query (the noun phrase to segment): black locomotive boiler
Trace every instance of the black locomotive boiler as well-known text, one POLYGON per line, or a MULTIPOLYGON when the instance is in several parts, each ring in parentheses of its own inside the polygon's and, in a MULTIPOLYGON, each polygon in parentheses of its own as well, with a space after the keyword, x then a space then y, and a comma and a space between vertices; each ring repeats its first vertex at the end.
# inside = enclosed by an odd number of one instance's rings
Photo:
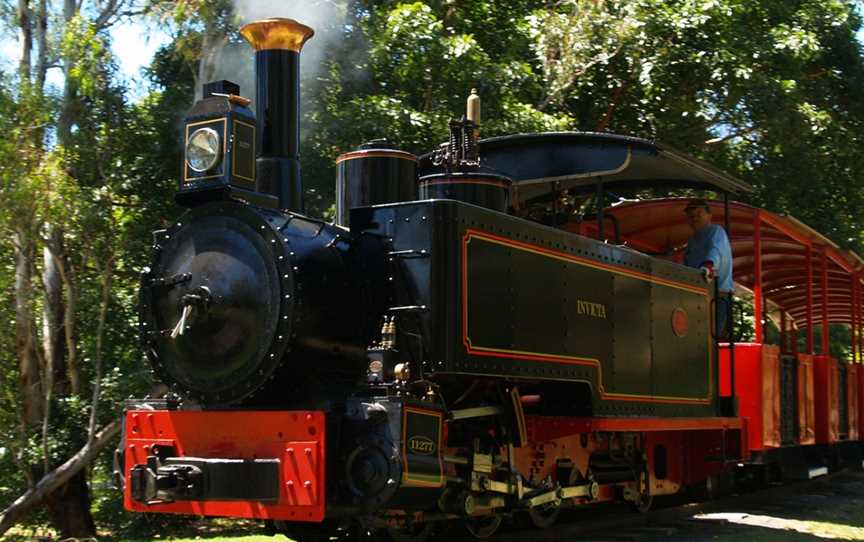
POLYGON ((442 521, 459 520, 476 536, 489 536, 506 515, 524 512, 539 526, 551 524, 561 507, 622 498, 644 509, 655 494, 673 493, 744 457, 741 419, 722 416, 711 314, 713 288, 699 272, 628 248, 566 231, 529 211, 551 208, 548 197, 583 188, 590 177, 641 183, 640 174, 735 192, 744 185, 644 140, 609 135, 569 133, 513 136, 477 142, 478 110, 451 124, 451 141, 420 159, 379 140, 338 158, 338 223, 304 215, 298 156, 299 53, 312 29, 286 18, 248 24, 241 32, 256 50, 256 115, 232 82, 210 83, 187 119, 185 163, 176 201, 190 209, 173 227, 155 233, 151 266, 141 277, 141 341, 157 377, 172 388, 168 399, 129 402, 122 453, 125 507, 134 511, 258 518, 298 539, 323 539, 351 528, 382 529, 395 537, 423 539, 442 521), (633 178, 622 172, 636 164, 645 164, 633 178))

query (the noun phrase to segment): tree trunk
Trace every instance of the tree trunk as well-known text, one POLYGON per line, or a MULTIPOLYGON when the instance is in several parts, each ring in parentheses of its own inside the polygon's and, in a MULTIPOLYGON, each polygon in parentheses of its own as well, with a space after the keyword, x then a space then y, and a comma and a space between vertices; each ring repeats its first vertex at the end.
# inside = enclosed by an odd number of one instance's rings
POLYGON ((46 365, 46 376, 50 376, 53 382, 52 392, 63 395, 68 393, 68 382, 65 358, 65 349, 66 343, 64 319, 65 313, 62 288, 63 284, 60 259, 64 257, 63 240, 62 233, 56 226, 47 225, 48 232, 43 251, 43 273, 42 277, 45 294, 43 309, 43 347, 46 365))
POLYGON ((106 262, 103 270, 101 283, 102 291, 99 314, 97 324, 96 339, 96 345, 94 359, 93 391, 89 425, 88 434, 88 441, 94 438, 96 430, 96 422, 101 391, 102 365, 104 335, 107 316, 109 306, 113 271, 113 256, 110 256, 106 262))
POLYGON ((66 394, 68 389, 65 369, 63 328, 62 285, 57 259, 62 252, 62 236, 54 226, 47 224, 48 233, 43 250, 43 273, 42 277, 44 292, 42 321, 44 364, 43 378, 44 406, 42 425, 42 440, 44 469, 46 473, 50 469, 48 443, 52 400, 55 394, 61 396, 66 394))
POLYGON ((44 505, 51 524, 56 529, 60 540, 93 538, 96 534, 95 524, 90 511, 90 496, 86 478, 86 469, 82 468, 65 483, 45 497, 44 505))
POLYGON ((15 259, 16 349, 19 365, 19 387, 21 391, 21 421, 23 427, 35 425, 42 419, 42 391, 38 356, 36 350, 34 328, 31 303, 32 295, 32 276, 34 247, 30 233, 25 225, 18 225, 15 235, 15 259))
POLYGON ((37 60, 35 68, 36 91, 39 96, 43 94, 47 71, 47 61, 48 57, 47 40, 47 29, 48 23, 47 4, 48 0, 38 0, 35 24, 35 33, 37 48, 37 60))
POLYGON ((80 369, 78 364, 77 351, 75 340, 75 313, 77 302, 77 290, 75 287, 75 277, 71 265, 66 265, 65 260, 59 260, 61 274, 66 290, 67 297, 65 305, 65 313, 64 320, 66 346, 68 378, 70 386, 70 392, 74 395, 79 395, 81 391, 81 382, 80 369))
POLYGON ((29 0, 18 0, 17 15, 21 56, 19 64, 19 74, 22 86, 27 87, 30 82, 31 59, 33 40, 32 25, 29 0))
MULTIPOLYGON (((74 64, 74 59, 64 55, 62 63, 64 75, 64 88, 63 99, 61 103, 60 112, 57 129, 57 137, 61 145, 68 144, 75 115, 77 90, 74 79, 71 75, 74 64)), ((64 22, 64 31, 68 30, 68 25, 77 13, 77 9, 76 0, 64 0, 63 18, 64 22)))

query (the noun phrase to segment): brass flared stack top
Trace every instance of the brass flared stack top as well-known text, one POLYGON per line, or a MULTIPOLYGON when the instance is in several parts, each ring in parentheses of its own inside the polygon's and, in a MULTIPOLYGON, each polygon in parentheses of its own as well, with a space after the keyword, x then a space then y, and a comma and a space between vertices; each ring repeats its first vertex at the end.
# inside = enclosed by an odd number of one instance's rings
POLYGON ((241 35, 245 38, 256 51, 277 49, 288 50, 299 53, 306 41, 314 35, 313 29, 295 20, 287 18, 269 18, 244 25, 240 30, 241 35))

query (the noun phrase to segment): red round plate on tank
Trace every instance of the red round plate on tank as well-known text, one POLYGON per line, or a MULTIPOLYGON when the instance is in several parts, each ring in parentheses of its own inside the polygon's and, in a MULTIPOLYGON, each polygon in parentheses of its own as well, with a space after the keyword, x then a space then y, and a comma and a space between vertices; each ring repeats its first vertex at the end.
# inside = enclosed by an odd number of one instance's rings
POLYGON ((672 329, 675 335, 679 337, 685 337, 689 329, 689 317, 686 311, 683 308, 679 307, 672 311, 671 320, 672 329))

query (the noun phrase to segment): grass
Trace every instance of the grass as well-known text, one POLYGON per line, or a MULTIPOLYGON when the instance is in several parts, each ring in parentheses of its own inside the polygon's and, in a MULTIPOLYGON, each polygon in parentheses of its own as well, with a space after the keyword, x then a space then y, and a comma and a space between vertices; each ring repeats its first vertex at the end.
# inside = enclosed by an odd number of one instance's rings
MULTIPOLYGON (((194 518, 179 516, 162 516, 153 521, 141 521, 127 527, 121 531, 107 531, 101 527, 98 542, 229 542, 293 542, 283 535, 270 536, 262 534, 263 528, 262 523, 249 520, 236 520, 216 518, 194 518)), ((54 541, 58 540, 56 532, 44 526, 30 527, 16 526, 0 538, 4 542, 15 542, 54 541)), ((147 516, 137 516, 138 520, 147 516)))
MULTIPOLYGON (((147 540, 159 540, 169 542, 247 542, 290 542, 290 539, 282 535, 271 536, 261 535, 248 535, 246 536, 220 536, 201 538, 203 537, 183 538, 155 538, 147 540)), ((125 542, 140 542, 138 541, 126 540, 125 542)))

